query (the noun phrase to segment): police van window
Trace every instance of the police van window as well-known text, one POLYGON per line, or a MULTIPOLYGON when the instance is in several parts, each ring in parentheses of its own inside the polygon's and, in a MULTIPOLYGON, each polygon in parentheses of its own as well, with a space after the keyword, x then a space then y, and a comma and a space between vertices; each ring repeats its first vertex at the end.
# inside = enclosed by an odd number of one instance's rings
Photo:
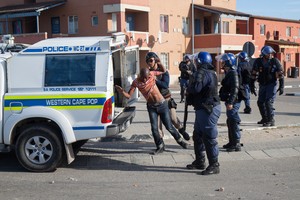
POLYGON ((70 55, 46 55, 45 78, 45 87, 58 86, 79 86, 77 85, 86 86, 95 86, 95 66, 96 54, 74 54, 70 55))
POLYGON ((126 52, 126 60, 125 71, 127 75, 132 75, 136 74, 137 64, 136 59, 137 61, 136 56, 136 51, 130 51, 126 52))

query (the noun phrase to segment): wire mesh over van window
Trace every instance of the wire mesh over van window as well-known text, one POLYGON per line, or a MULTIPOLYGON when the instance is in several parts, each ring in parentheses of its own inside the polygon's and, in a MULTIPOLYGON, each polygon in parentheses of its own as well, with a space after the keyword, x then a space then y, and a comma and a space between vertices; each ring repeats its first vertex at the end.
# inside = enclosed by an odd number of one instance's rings
POLYGON ((124 68, 126 75, 127 76, 136 74, 137 64, 136 59, 137 61, 137 58, 136 51, 130 51, 126 52, 126 64, 124 68))
POLYGON ((46 55, 45 78, 45 87, 58 86, 95 86, 95 66, 96 54, 73 54, 71 55, 46 55))

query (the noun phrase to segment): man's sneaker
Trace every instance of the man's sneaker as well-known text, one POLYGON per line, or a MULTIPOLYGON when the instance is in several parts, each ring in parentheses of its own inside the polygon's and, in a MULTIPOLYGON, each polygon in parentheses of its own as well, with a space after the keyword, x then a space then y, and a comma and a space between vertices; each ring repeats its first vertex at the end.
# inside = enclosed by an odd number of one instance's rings
POLYGON ((205 169, 205 170, 201 172, 201 175, 206 175, 219 174, 220 172, 219 166, 220 166, 218 162, 215 163, 211 164, 205 169))
POLYGON ((192 163, 187 165, 186 168, 189 169, 197 169, 204 170, 206 166, 205 161, 198 161, 196 160, 192 162, 192 163))
POLYGON ((188 141, 189 139, 190 141, 190 137, 188 133, 186 132, 185 132, 184 128, 182 128, 178 130, 181 135, 182 135, 184 139, 188 141))
POLYGON ((187 149, 188 148, 188 144, 185 142, 184 142, 182 138, 181 138, 177 140, 177 142, 182 148, 187 149))
POLYGON ((155 151, 150 154, 155 155, 162 153, 163 153, 163 152, 165 149, 165 145, 163 144, 164 145, 160 145, 155 151))
POLYGON ((229 147, 225 149, 229 152, 237 151, 235 152, 241 151, 241 145, 242 144, 238 143, 237 144, 229 146, 229 147))

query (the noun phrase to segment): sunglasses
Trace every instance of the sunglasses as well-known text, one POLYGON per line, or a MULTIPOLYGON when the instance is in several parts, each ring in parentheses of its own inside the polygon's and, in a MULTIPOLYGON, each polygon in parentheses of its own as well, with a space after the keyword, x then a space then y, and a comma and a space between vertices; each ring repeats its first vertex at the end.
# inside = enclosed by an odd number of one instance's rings
POLYGON ((147 63, 151 63, 155 61, 155 59, 149 59, 148 58, 147 63))

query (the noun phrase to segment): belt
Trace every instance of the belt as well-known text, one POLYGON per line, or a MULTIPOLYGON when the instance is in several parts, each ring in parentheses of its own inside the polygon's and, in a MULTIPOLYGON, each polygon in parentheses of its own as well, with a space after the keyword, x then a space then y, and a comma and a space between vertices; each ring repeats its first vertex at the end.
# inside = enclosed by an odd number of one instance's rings
POLYGON ((165 99, 164 99, 160 101, 155 103, 147 103, 147 105, 152 106, 157 106, 162 105, 165 101, 165 99))

